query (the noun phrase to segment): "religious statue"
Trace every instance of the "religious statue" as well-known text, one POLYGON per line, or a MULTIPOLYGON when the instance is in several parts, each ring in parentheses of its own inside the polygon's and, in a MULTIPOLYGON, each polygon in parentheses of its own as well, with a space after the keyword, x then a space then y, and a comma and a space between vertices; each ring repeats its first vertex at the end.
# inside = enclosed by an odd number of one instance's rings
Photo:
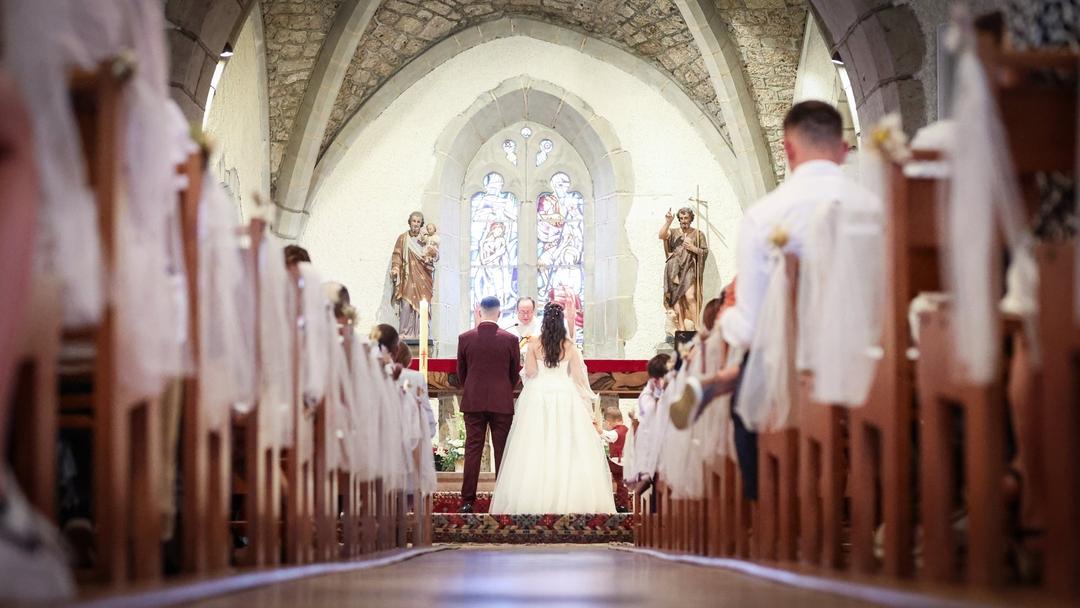
POLYGON ((438 259, 438 240, 433 230, 429 233, 423 231, 425 224, 424 215, 417 211, 410 214, 408 222, 409 229, 398 237, 392 254, 390 271, 393 288, 391 300, 397 311, 399 318, 399 331, 402 336, 413 338, 419 337, 419 313, 421 300, 431 301, 433 296, 433 279, 435 264, 438 259))
POLYGON ((663 242, 666 259, 664 278, 664 307, 674 318, 676 331, 696 331, 700 310, 700 299, 702 272, 708 253, 708 246, 706 234, 690 225, 695 220, 695 213, 691 208, 685 207, 678 210, 677 215, 679 226, 675 231, 670 228, 675 217, 669 209, 665 216, 665 222, 659 233, 659 237, 663 242))

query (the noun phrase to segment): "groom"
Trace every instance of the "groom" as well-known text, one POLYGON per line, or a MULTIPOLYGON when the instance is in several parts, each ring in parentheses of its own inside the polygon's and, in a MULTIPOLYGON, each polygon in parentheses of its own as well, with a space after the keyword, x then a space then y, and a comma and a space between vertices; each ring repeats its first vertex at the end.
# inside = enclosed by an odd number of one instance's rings
POLYGON ((466 433, 464 474, 461 493, 462 499, 461 513, 473 512, 481 459, 487 431, 490 426, 494 450, 495 467, 497 473, 514 414, 513 388, 519 382, 520 354, 517 337, 499 328, 498 323, 501 313, 501 304, 498 298, 489 295, 480 301, 480 319, 477 327, 461 334, 458 339, 457 372, 463 391, 460 408, 464 418, 466 433))

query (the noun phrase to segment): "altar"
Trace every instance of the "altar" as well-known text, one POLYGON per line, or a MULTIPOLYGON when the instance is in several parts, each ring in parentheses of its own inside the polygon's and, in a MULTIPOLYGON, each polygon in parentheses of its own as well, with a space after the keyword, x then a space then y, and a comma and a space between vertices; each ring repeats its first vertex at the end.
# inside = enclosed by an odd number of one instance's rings
MULTIPOLYGON (((586 365, 592 390, 602 396, 621 398, 636 398, 643 389, 648 380, 647 369, 647 360, 586 359, 586 365)), ((462 390, 456 368, 457 359, 429 359, 427 378, 430 398, 436 398, 460 395, 462 390)), ((419 369, 419 359, 413 359, 411 369, 419 369)))

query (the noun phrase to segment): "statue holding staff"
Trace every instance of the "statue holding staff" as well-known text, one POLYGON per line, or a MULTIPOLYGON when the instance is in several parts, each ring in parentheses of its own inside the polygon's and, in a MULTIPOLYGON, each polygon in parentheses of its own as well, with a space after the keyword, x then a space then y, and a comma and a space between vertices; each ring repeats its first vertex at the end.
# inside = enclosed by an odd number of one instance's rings
POLYGON ((675 318, 675 331, 693 331, 697 329, 697 322, 700 312, 700 295, 704 264, 708 254, 708 245, 706 235, 701 231, 691 226, 696 214, 690 207, 683 207, 677 211, 678 228, 672 229, 671 224, 676 217, 669 208, 665 216, 665 222, 659 233, 659 237, 663 244, 666 257, 664 276, 664 306, 675 318))

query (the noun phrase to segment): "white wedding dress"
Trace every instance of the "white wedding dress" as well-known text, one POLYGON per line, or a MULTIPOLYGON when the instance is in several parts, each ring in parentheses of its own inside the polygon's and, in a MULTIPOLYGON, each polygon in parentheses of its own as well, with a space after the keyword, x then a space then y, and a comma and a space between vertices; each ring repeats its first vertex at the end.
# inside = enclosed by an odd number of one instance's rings
POLYGON ((526 373, 529 377, 518 399, 514 418, 498 475, 490 510, 494 514, 530 514, 615 513, 612 482, 601 439, 592 423, 591 405, 595 396, 589 388, 582 359, 576 347, 567 341, 566 354, 557 367, 549 368, 535 360, 543 357, 531 348, 526 358, 526 373))

